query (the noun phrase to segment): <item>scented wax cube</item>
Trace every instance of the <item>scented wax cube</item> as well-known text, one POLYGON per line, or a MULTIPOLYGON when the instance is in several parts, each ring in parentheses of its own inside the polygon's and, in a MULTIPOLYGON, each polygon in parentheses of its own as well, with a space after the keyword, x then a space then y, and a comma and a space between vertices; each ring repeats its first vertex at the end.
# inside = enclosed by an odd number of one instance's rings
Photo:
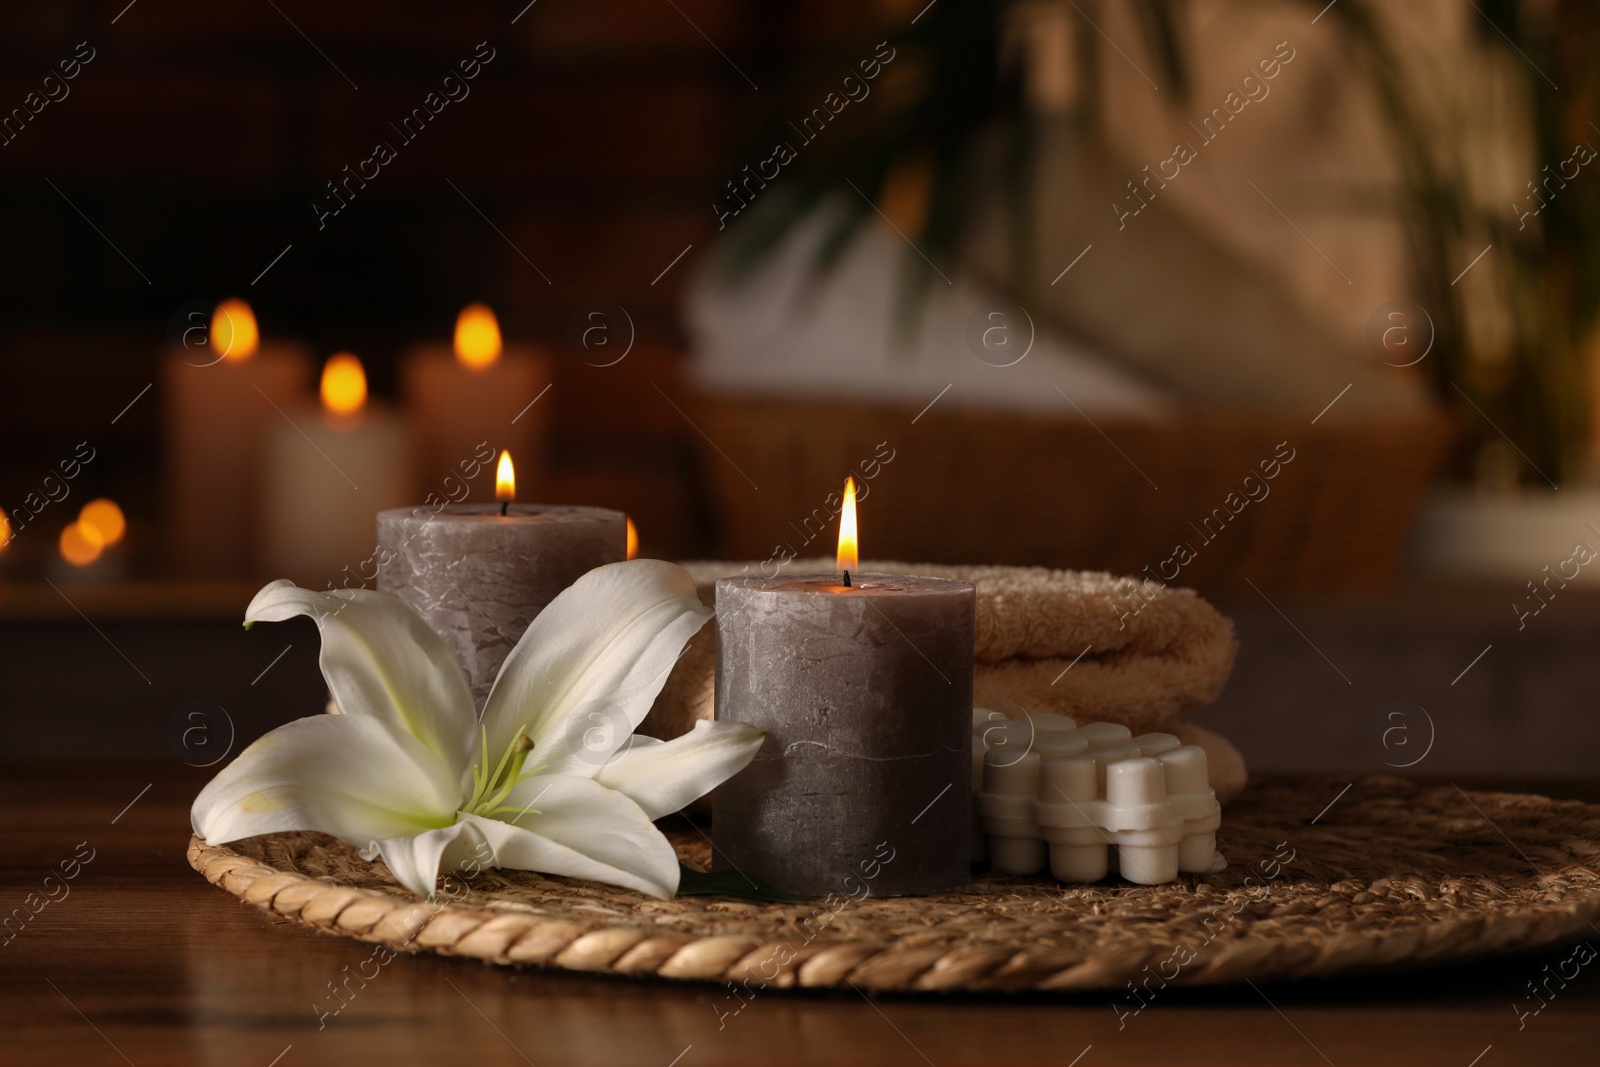
POLYGON ((1138 884, 1157 884, 1174 880, 1181 873, 1207 873, 1222 863, 1214 847, 1221 809, 1208 782, 1205 750, 1161 732, 1133 737, 1127 727, 1110 723, 1078 724, 1059 715, 1038 715, 1012 721, 979 708, 973 715, 973 757, 976 810, 992 867, 1001 873, 1027 875, 1046 869, 1063 882, 1094 882, 1114 872, 1138 884))

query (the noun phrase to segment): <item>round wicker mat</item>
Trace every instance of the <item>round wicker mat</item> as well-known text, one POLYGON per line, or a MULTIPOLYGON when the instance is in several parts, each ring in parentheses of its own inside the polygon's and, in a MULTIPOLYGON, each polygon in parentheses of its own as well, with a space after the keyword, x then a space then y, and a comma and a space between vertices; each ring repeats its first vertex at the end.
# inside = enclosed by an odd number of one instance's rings
MULTIPOLYGON (((1600 930, 1600 806, 1513 794, 1471 792, 1368 777, 1339 795, 1346 782, 1327 778, 1253 785, 1226 811, 1218 845, 1231 865, 1219 873, 1152 887, 1115 882, 1067 887, 1041 878, 981 876, 964 891, 921 898, 879 898, 846 894, 800 907, 706 896, 660 901, 610 886, 521 872, 489 870, 466 882, 442 882, 438 900, 424 902, 396 884, 381 863, 363 862, 352 848, 322 835, 286 833, 215 847, 192 841, 188 859, 208 880, 250 903, 333 935, 496 962, 677 979, 747 982, 752 986, 856 987, 880 990, 1076 990, 1235 982, 1421 966, 1574 940, 1600 930)), ((710 849, 705 836, 691 831, 674 839, 684 861, 704 868, 710 849)))

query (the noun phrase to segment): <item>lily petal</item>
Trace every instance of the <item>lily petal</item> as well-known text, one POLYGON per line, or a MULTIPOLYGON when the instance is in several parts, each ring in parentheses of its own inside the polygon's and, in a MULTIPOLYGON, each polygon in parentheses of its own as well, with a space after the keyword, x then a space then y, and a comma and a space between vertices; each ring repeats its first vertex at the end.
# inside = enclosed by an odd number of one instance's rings
POLYGON ((441 860, 447 849, 461 837, 467 828, 463 823, 430 830, 420 834, 386 839, 376 842, 377 851, 396 880, 419 895, 430 898, 434 896, 441 860))
POLYGON ((221 844, 261 834, 295 831, 319 831, 364 848, 381 841, 412 836, 453 823, 461 798, 458 774, 412 735, 382 720, 346 715, 318 715, 286 723, 251 744, 201 791, 190 810, 193 829, 208 844, 221 844))
POLYGON ((473 701, 457 662, 437 634, 412 610, 397 599, 366 590, 323 592, 303 589, 284 579, 265 586, 253 599, 245 615, 246 627, 260 621, 281 621, 303 614, 315 619, 321 636, 320 668, 343 714, 355 717, 371 717, 394 725, 414 736, 458 772, 468 764, 476 727, 473 701))
POLYGON ((627 749, 619 752, 596 774, 595 781, 632 797, 652 820, 677 811, 743 769, 758 751, 766 735, 749 724, 701 721, 688 733, 667 742, 639 743, 648 739, 635 736, 627 749))
POLYGON ((487 700, 483 718, 491 751, 501 750, 522 728, 536 744, 532 758, 548 773, 592 777, 645 717, 687 641, 713 614, 698 599, 692 577, 680 566, 657 560, 636 560, 602 566, 584 575, 550 602, 531 624, 505 662, 487 700))
POLYGON ((634 801, 587 778, 538 774, 519 785, 506 802, 523 810, 506 814, 505 821, 468 815, 462 816, 493 848, 492 865, 583 878, 622 886, 664 899, 676 894, 679 876, 678 860, 670 843, 634 801))

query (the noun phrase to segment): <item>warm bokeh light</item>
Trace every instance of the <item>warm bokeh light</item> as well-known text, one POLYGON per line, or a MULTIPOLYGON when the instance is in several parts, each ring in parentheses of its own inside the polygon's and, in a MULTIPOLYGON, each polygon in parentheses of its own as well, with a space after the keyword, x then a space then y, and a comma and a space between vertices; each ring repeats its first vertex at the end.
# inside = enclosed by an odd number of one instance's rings
POLYGON ((636 526, 630 516, 626 518, 626 559, 631 560, 636 558, 639 544, 636 526))
POLYGON ((12 537, 12 533, 9 519, 3 509, 0 509, 0 551, 3 551, 9 543, 12 537))
POLYGON ((94 563, 101 555, 105 546, 98 530, 82 522, 74 522, 63 530, 60 537, 60 551, 63 558, 71 565, 81 567, 94 563))
POLYGON ((80 512, 78 521, 80 525, 90 527, 99 535, 102 545, 108 547, 119 542, 124 535, 126 528, 125 516, 119 506, 112 499, 100 498, 87 503, 80 512))
POLYGON ((365 404, 367 393, 367 385, 364 370, 358 358, 349 353, 339 353, 329 358, 323 369, 320 390, 322 402, 326 411, 335 415, 352 415, 360 412, 365 404))
POLYGON ((505 503, 515 501, 515 478, 512 460, 507 450, 502 450, 498 461, 496 473, 496 500, 505 503))
POLYGON ((859 561, 856 504, 856 492, 853 477, 849 477, 846 482, 840 520, 840 530, 836 562, 838 571, 842 573, 855 572, 859 570, 859 561))
POLYGON ((502 339, 497 320, 493 312, 487 305, 477 303, 469 305, 462 310, 456 323, 454 339, 454 349, 457 359, 466 366, 474 370, 481 370, 493 364, 499 359, 502 349, 502 339))
POLYGON ((210 342, 222 358, 232 361, 246 360, 256 353, 259 345, 259 334, 256 319, 250 306, 243 300, 230 298, 219 303, 213 311, 210 330, 210 342))

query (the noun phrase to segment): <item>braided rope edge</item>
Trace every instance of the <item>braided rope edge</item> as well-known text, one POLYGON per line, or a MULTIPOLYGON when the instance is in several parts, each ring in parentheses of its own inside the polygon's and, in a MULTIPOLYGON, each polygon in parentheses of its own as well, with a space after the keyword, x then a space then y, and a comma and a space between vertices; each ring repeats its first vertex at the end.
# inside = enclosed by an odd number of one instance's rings
MULTIPOLYGON (((192 837, 186 858, 209 882, 257 908, 324 932, 414 953, 428 951, 504 965, 540 966, 581 972, 713 982, 759 982, 763 987, 858 988, 879 991, 1078 991, 1120 988, 1171 951, 1168 945, 1085 958, 1082 950, 1039 950, 981 945, 899 946, 855 940, 816 941, 797 950, 785 941, 733 934, 696 937, 657 933, 645 924, 545 918, 487 908, 402 899, 282 870, 192 837)), ((1600 917, 1600 898, 1515 907, 1496 917, 1478 912, 1407 929, 1277 942, 1261 937, 1216 944, 1198 965, 1177 975, 1169 985, 1210 985, 1366 971, 1407 969, 1572 941, 1600 917)))

